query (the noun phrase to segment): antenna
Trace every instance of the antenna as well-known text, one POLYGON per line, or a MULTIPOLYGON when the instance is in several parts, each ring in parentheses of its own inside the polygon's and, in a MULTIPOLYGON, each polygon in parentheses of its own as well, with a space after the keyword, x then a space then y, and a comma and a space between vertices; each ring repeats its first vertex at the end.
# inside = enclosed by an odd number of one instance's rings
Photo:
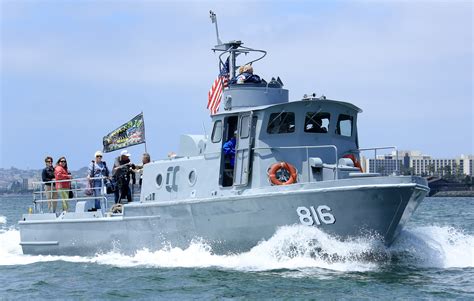
POLYGON ((216 33, 217 39, 217 45, 221 45, 222 43, 222 42, 219 37, 218 27, 216 14, 211 10, 209 11, 211 20, 213 24, 215 24, 216 33))
POLYGON ((205 138, 207 139, 208 138, 206 128, 203 120, 202 124, 204 132, 205 138))

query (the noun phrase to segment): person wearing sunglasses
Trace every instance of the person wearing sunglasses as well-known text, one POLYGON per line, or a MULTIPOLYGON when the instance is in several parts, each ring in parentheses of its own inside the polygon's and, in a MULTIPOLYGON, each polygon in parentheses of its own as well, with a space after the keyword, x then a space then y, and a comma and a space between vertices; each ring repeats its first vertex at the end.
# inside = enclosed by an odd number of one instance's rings
POLYGON ((62 157, 58 159, 54 172, 56 181, 56 187, 59 194, 62 200, 62 207, 63 211, 68 211, 68 204, 67 200, 69 199, 69 193, 71 190, 71 181, 62 181, 64 180, 68 180, 72 178, 68 171, 67 162, 66 157, 62 157))
MULTIPOLYGON (((101 195, 102 184, 104 183, 105 178, 109 179, 109 170, 107 166, 105 161, 102 160, 103 156, 102 151, 97 151, 94 155, 96 160, 92 160, 88 167, 88 176, 86 176, 90 179, 91 189, 92 187, 93 196, 97 197, 101 195)), ((97 198, 94 200, 89 202, 88 207, 90 211, 96 211, 101 208, 101 198, 97 198)))
POLYGON ((44 186, 48 207, 49 212, 55 213, 56 212, 57 202, 53 199, 57 199, 57 195, 55 189, 55 184, 51 182, 55 179, 53 163, 53 158, 49 156, 48 155, 45 159, 45 163, 46 167, 42 170, 42 181, 44 182, 44 186))

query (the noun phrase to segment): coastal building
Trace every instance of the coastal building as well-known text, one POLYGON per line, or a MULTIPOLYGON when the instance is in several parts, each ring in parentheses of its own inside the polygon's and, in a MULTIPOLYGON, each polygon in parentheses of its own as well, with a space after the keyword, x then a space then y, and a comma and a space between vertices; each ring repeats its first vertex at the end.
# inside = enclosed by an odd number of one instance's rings
POLYGON ((461 157, 463 160, 463 168, 464 174, 469 175, 472 177, 474 173, 474 156, 472 155, 461 155, 461 157))
POLYGON ((27 178, 23 178, 22 181, 21 189, 25 191, 28 190, 28 180, 27 178))
POLYGON ((409 151, 401 150, 397 152, 394 151, 390 154, 379 155, 375 158, 362 157, 363 167, 367 172, 375 172, 384 175, 394 174, 397 170, 404 174, 410 174, 424 176, 440 176, 440 177, 451 174, 452 175, 466 175, 473 176, 474 172, 474 155, 462 155, 456 158, 434 158, 428 155, 423 154, 419 151, 409 151))

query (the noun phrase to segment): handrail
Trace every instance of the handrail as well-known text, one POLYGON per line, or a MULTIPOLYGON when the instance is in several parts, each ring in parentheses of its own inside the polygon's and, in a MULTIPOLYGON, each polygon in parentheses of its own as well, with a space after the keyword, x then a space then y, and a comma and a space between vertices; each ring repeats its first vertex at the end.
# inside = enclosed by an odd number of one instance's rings
POLYGON ((83 180, 100 180, 105 178, 107 177, 86 177, 82 178, 74 178, 63 180, 42 181, 33 181, 30 183, 35 184, 43 184, 54 183, 67 182, 83 180))
POLYGON ((310 172, 309 153, 309 149, 326 148, 333 148, 335 152, 335 169, 334 180, 338 179, 339 166, 338 161, 338 151, 336 146, 334 145, 320 145, 316 146, 293 146, 271 147, 254 147, 253 150, 257 150, 262 149, 262 150, 267 149, 271 150, 272 149, 306 149, 306 159, 308 171, 308 182, 310 182, 310 172))
MULTIPOLYGON (((104 198, 101 196, 90 196, 86 197, 78 197, 67 199, 67 201, 76 201, 87 200, 91 200, 100 198, 104 198)), ((51 200, 45 199, 34 200, 35 203, 55 202, 62 201, 62 199, 49 199, 51 200)))
MULTIPOLYGON (((85 189, 83 188, 73 188, 69 189, 66 190, 74 192, 78 191, 82 191, 85 189)), ((39 194, 44 193, 44 191, 33 191, 33 194, 39 194)), ((61 190, 48 190, 48 192, 58 192, 61 190)), ((96 187, 91 187, 91 189, 96 189, 96 187)))
MULTIPOLYGON (((260 57, 245 64, 244 65, 250 64, 251 65, 255 62, 256 62, 262 59, 267 55, 267 51, 258 49, 254 49, 247 47, 246 47, 239 45, 238 48, 231 48, 223 50, 224 49, 212 49, 215 51, 219 51, 223 52, 219 55, 220 66, 225 64, 223 60, 222 61, 222 56, 228 53, 235 58, 232 60, 235 60, 240 53, 244 53, 246 54, 250 52, 257 52, 262 53, 264 54, 260 57), (237 55, 236 55, 232 53, 237 53, 237 55)), ((235 67, 237 66, 233 66, 233 70, 229 70, 229 73, 231 76, 231 78, 235 77, 235 67), (234 74, 230 74, 231 72, 234 74)))
POLYGON ((74 178, 63 180, 41 181, 34 181, 32 182, 34 186, 33 193, 34 213, 40 212, 43 213, 43 203, 58 203, 59 201, 74 202, 100 199, 102 209, 107 210, 107 197, 105 191, 105 181, 106 177, 100 176, 102 177, 96 177, 74 178), (53 193, 57 193, 63 191, 74 192, 75 196, 71 198, 63 199, 60 197, 53 198, 53 193), (71 187, 63 190, 55 189, 46 190, 44 186, 56 187, 52 184, 61 183, 66 183, 70 183, 71 187), (101 180, 101 187, 90 187, 86 185, 82 186, 85 183, 94 181, 95 180, 101 180), (88 196, 85 193, 86 189, 91 189, 96 192, 96 195, 88 196), (83 196, 79 196, 80 192, 84 192, 83 196), (51 194, 48 199, 48 193, 52 193, 51 194))
POLYGON ((393 149, 395 150, 396 158, 396 167, 395 174, 398 175, 400 174, 400 168, 399 163, 398 150, 396 146, 384 146, 382 147, 363 148, 359 148, 357 151, 366 151, 373 150, 374 152, 374 168, 376 168, 377 162, 377 150, 388 149, 393 149))

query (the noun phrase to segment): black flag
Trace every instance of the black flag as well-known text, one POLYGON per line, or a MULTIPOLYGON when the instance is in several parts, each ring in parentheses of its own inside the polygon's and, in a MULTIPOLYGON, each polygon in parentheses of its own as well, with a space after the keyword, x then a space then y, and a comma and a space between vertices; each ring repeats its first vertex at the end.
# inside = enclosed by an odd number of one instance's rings
POLYGON ((145 128, 144 124, 143 113, 139 114, 126 123, 122 125, 104 137, 103 140, 104 152, 110 152, 130 146, 138 144, 145 143, 145 128))

